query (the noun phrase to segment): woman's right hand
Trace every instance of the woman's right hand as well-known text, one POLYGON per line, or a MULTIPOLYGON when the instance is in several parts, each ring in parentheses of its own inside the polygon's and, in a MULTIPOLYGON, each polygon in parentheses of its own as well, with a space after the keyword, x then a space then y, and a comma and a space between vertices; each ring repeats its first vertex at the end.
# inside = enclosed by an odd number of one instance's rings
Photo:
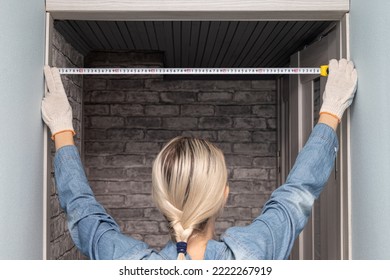
POLYGON ((42 112, 42 117, 47 126, 50 128, 52 135, 52 139, 54 139, 55 135, 61 132, 68 131, 72 132, 73 136, 75 133, 72 121, 73 118, 72 113, 72 109, 70 105, 62 83, 62 81, 58 69, 54 67, 45 66, 44 71, 46 82, 48 89, 47 93, 43 99, 41 108, 42 112))

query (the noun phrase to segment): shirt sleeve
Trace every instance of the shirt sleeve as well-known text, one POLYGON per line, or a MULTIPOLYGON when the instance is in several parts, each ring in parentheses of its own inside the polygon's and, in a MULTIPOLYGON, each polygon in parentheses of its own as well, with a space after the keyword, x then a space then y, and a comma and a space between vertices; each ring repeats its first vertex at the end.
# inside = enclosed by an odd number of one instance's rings
POLYGON ((324 124, 317 124, 313 130, 306 144, 299 154, 293 167, 285 183, 272 193, 270 198, 264 206, 262 213, 248 227, 236 227, 228 230, 224 238, 230 242, 230 247, 235 248, 244 256, 250 258, 285 259, 289 256, 295 240, 306 224, 315 200, 319 196, 331 173, 338 148, 338 143, 336 135, 332 128, 324 124))
POLYGON ((67 215, 68 227, 73 240, 76 246, 87 256, 91 259, 100 259, 141 258, 149 251, 147 244, 122 234, 118 225, 114 220, 96 200, 90 187, 81 162, 77 148, 74 146, 64 146, 56 152, 54 163, 56 186, 58 193, 60 204, 67 215))

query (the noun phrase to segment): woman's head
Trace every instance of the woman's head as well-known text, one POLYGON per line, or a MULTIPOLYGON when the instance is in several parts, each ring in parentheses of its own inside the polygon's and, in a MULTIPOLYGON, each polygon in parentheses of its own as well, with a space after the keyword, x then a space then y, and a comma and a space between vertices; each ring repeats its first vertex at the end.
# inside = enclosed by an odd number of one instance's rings
MULTIPOLYGON (((175 238, 177 242, 187 242, 190 237, 193 233, 201 233, 209 220, 214 219, 221 211, 225 203, 226 198, 227 176, 227 171, 224 158, 222 151, 206 140, 186 137, 177 137, 170 141, 161 151, 154 162, 152 174, 153 196, 157 206, 170 223, 175 238)), ((179 258, 183 258, 184 254, 179 254, 179 258)))

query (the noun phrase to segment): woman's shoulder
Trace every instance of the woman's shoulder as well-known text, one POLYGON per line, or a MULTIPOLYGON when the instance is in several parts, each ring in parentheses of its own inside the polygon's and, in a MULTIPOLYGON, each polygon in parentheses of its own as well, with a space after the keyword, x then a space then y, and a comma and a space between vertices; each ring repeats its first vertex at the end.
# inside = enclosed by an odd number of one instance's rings
POLYGON ((221 236, 221 241, 231 250, 233 255, 235 259, 272 259, 274 245, 274 241, 266 224, 259 219, 253 220, 253 222, 246 226, 238 226, 232 227, 226 230, 221 236))

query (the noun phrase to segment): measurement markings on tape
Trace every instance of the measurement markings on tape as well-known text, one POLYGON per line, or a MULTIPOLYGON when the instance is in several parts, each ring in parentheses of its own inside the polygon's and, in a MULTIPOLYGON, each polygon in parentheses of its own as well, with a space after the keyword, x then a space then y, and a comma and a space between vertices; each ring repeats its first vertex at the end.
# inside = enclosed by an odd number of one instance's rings
POLYGON ((258 75, 267 74, 271 75, 280 74, 319 74, 322 76, 328 76, 328 65, 324 65, 316 68, 59 68, 60 74, 89 75, 162 75, 228 75, 232 74, 245 75, 251 74, 258 75))

